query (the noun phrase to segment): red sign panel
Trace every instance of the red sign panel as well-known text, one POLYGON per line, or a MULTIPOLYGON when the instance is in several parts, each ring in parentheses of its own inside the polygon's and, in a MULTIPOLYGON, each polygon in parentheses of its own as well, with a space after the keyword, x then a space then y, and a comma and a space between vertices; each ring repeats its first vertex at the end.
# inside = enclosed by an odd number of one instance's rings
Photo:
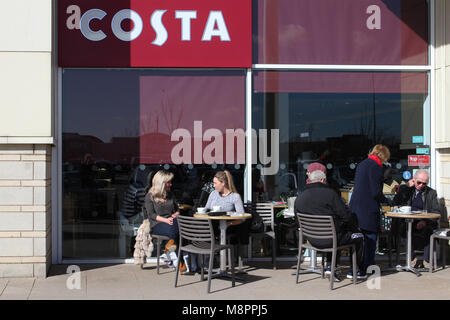
POLYGON ((430 164, 430 156, 428 155, 409 155, 408 158, 408 166, 412 167, 417 166, 429 166, 430 164))
POLYGON ((244 68, 251 67, 252 51, 252 27, 251 0, 232 1, 226 0, 168 0, 60 0, 58 8, 59 67, 233 67, 244 68))

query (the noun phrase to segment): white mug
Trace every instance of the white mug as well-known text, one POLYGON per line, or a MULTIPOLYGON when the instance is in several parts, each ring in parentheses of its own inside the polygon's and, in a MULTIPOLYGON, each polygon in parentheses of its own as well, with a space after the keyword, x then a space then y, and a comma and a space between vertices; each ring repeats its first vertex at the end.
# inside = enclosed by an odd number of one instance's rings
POLYGON ((411 212, 411 206, 403 206, 399 208, 400 212, 404 213, 408 213, 411 212))

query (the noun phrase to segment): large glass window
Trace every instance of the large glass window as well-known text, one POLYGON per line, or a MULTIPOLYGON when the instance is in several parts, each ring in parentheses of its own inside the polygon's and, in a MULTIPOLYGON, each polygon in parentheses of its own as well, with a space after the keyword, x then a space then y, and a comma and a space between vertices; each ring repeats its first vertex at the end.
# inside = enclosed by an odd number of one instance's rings
POLYGON ((149 173, 162 169, 172 171, 175 175, 172 189, 178 201, 188 209, 200 195, 203 179, 211 178, 210 172, 227 169, 233 174, 239 192, 243 195, 243 176, 245 157, 245 140, 243 146, 237 146, 237 137, 233 141, 234 148, 227 149, 226 129, 236 130, 245 128, 245 71, 187 71, 119 69, 64 69, 63 74, 63 145, 62 149, 63 173, 63 223, 62 250, 63 258, 132 258, 134 233, 143 218, 140 214, 141 194, 136 203, 130 186, 145 187, 149 173))
POLYGON ((290 195, 295 196, 302 190, 306 182, 306 169, 309 163, 316 161, 322 162, 327 166, 329 183, 338 190, 351 184, 357 164, 366 157, 370 148, 379 143, 387 145, 391 152, 390 164, 393 169, 393 177, 400 183, 402 179, 402 172, 408 169, 408 156, 416 153, 413 136, 429 136, 428 129, 424 116, 428 111, 428 73, 339 72, 257 71, 254 75, 254 86, 252 116, 253 129, 279 130, 279 169, 276 174, 262 175, 258 171, 265 166, 259 164, 253 172, 253 199, 261 201, 286 199, 290 195))
POLYGON ((253 63, 260 64, 322 64, 331 65, 335 64, 370 65, 428 65, 428 0, 361 0, 353 1, 331 0, 255 0, 253 9, 254 25, 254 38, 253 63))

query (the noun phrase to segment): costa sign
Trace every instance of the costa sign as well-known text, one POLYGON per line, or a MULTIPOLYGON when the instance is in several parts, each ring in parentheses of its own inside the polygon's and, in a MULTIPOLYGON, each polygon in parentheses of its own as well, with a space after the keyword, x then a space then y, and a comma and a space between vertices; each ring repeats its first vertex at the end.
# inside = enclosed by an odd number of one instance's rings
POLYGON ((251 0, 240 1, 210 0, 174 0, 170 1, 156 0, 121 0, 117 1, 103 0, 60 0, 58 9, 59 19, 59 66, 64 67, 251 67, 251 48, 252 44, 251 33, 251 0))

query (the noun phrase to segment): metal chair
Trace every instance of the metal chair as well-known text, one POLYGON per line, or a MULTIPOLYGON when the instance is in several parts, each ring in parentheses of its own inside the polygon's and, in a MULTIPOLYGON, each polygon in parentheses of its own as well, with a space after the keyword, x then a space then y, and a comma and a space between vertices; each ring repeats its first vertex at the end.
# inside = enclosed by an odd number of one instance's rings
POLYGON ((162 235, 157 235, 151 234, 151 236, 153 239, 157 239, 157 274, 159 274, 160 262, 160 257, 161 245, 163 241, 168 241, 170 240, 168 236, 162 235))
MULTIPOLYGON (((432 273, 433 271, 433 267, 437 267, 437 254, 434 249, 434 240, 450 240, 450 235, 447 235, 450 233, 450 229, 441 229, 434 231, 432 235, 430 237, 430 258, 429 256, 430 265, 429 272, 432 273)), ((444 247, 442 259, 443 269, 445 269, 446 263, 446 250, 448 249, 444 247)))
POLYGON ((253 212, 252 214, 259 215, 263 221, 264 227, 263 231, 258 233, 252 232, 249 233, 249 239, 248 254, 249 260, 252 256, 251 252, 252 250, 252 238, 259 237, 268 237, 272 238, 272 261, 273 269, 276 270, 276 236, 275 232, 274 211, 274 205, 271 203, 257 203, 252 206, 253 212))
MULTIPOLYGON (((305 248, 319 252, 331 252, 332 254, 331 272, 330 281, 330 290, 333 290, 334 279, 335 275, 337 251, 342 249, 351 248, 352 252, 353 283, 356 284, 357 275, 356 246, 353 244, 347 244, 338 246, 337 237, 333 217, 325 215, 312 215, 297 213, 296 215, 298 220, 299 228, 299 246, 297 267, 296 282, 298 285, 300 267, 302 256, 301 252, 303 247, 305 248), (328 240, 332 240, 333 245, 329 248, 318 248, 310 244, 304 243, 303 244, 304 236, 310 240, 315 239, 328 240)), ((324 259, 322 259, 322 271, 321 273, 323 279, 324 277, 324 259)))
MULTIPOLYGON (((181 251, 185 252, 194 253, 202 255, 202 262, 204 255, 209 255, 208 282, 207 289, 207 293, 210 294, 211 281, 213 265, 213 258, 215 253, 223 250, 232 249, 232 245, 224 245, 216 244, 212 224, 210 219, 202 219, 185 216, 178 216, 179 236, 180 236, 178 253, 178 257, 181 257, 181 251)), ((231 251, 232 286, 233 288, 235 285, 235 275, 233 249, 231 251)), ((181 259, 179 259, 176 269, 175 283, 175 287, 177 286, 179 269, 181 259)), ((202 265, 201 272, 201 280, 204 281, 204 269, 202 265)))

